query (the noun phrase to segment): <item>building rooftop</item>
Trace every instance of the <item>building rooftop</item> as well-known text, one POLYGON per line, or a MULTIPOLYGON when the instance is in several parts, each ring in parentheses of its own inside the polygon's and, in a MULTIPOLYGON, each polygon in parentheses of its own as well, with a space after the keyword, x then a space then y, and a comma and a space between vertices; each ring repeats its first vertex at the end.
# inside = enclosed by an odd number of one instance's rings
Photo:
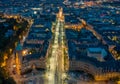
POLYGON ((18 51, 22 50, 22 47, 20 43, 18 42, 16 49, 16 51, 18 51))
POLYGON ((34 54, 30 54, 23 57, 24 60, 30 61, 40 59, 41 57, 45 57, 45 56, 41 54, 43 53, 32 53, 34 54))

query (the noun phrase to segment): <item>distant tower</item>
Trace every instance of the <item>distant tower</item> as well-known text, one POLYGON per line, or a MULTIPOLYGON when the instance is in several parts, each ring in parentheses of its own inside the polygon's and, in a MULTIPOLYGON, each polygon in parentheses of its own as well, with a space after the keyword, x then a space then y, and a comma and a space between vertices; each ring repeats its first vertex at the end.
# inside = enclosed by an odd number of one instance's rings
POLYGON ((57 15, 57 20, 60 21, 64 22, 64 19, 63 8, 61 8, 60 7, 59 12, 57 15))

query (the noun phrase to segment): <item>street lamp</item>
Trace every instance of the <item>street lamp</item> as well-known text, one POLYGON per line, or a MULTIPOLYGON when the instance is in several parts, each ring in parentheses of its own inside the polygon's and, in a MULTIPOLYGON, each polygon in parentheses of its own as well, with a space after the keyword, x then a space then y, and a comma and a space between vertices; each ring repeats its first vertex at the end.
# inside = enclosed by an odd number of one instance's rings
POLYGON ((22 53, 24 57, 27 53, 27 50, 23 50, 23 52, 22 53))

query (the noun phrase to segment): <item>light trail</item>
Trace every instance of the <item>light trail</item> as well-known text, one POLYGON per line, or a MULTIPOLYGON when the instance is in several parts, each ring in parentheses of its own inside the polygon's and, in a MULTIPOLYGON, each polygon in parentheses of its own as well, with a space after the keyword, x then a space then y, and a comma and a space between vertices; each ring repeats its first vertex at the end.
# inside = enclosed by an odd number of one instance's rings
POLYGON ((57 51, 59 46, 58 42, 59 32, 59 22, 56 26, 55 35, 54 40, 53 38, 54 41, 52 45, 52 51, 49 65, 50 67, 49 71, 48 72, 49 76, 48 74, 48 84, 55 84, 55 80, 56 66, 58 65, 57 62, 57 51))
POLYGON ((51 51, 52 49, 51 53, 50 51, 51 55, 49 59, 49 65, 48 63, 49 67, 47 69, 47 73, 46 71, 48 78, 48 82, 45 84, 63 84, 63 80, 64 66, 64 48, 65 44, 64 39, 65 35, 64 26, 64 17, 62 11, 62 10, 61 8, 57 16, 56 22, 54 35, 53 36, 51 46, 52 44, 51 51))

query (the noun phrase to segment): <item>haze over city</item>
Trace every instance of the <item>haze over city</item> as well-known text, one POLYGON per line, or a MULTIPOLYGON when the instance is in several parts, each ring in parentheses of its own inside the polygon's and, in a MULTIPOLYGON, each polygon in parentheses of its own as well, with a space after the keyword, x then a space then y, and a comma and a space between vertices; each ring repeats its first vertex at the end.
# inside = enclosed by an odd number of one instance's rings
POLYGON ((120 0, 0 0, 0 60, 0 84, 120 84, 120 0))

